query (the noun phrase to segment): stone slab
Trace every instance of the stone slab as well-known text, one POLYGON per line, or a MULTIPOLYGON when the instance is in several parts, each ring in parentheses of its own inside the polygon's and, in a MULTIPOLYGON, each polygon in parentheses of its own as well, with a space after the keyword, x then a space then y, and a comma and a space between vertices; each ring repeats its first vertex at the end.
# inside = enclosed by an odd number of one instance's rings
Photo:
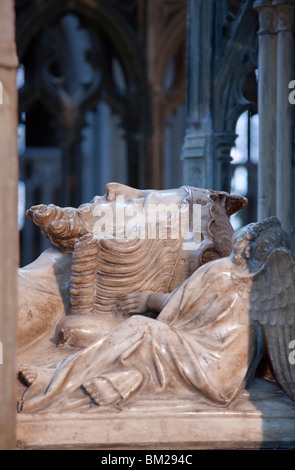
POLYGON ((278 448, 295 449, 295 404, 284 395, 274 383, 256 378, 249 388, 243 392, 232 409, 225 409, 206 407, 200 410, 189 400, 162 400, 154 399, 147 402, 138 400, 123 411, 95 407, 86 412, 43 413, 37 414, 18 414, 17 429, 18 448, 25 449, 147 449, 159 450, 164 449, 257 449, 278 448))

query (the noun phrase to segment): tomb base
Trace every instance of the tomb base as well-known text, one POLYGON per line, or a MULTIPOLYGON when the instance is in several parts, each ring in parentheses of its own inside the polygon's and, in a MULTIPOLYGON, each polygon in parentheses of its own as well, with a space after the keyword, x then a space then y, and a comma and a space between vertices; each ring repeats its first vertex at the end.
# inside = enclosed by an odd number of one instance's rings
POLYGON ((107 408, 95 407, 83 412, 19 414, 17 420, 17 445, 19 449, 98 449, 103 450, 117 449, 136 450, 151 449, 155 450, 200 449, 295 449, 295 404, 285 396, 275 383, 261 379, 255 379, 248 388, 242 393, 232 409, 222 409, 208 406, 198 410, 196 405, 190 400, 172 399, 162 399, 138 400, 122 411, 107 408))

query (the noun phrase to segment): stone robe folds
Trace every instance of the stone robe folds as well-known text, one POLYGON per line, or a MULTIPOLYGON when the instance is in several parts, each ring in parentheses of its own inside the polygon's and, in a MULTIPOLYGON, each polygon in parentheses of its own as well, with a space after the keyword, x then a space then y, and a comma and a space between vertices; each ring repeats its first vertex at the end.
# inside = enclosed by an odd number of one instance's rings
MULTIPOLYGON (((93 402, 82 385, 91 379, 99 377, 106 383, 105 395, 107 398, 109 385, 121 395, 115 406, 121 406, 139 393, 141 397, 160 396, 189 397, 196 400, 201 398, 210 403, 220 406, 228 406, 233 402, 256 369, 261 355, 259 334, 256 326, 251 323, 249 312, 248 296, 251 286, 241 289, 239 281, 242 277, 230 258, 223 258, 202 266, 174 292, 157 319, 136 315, 127 319, 86 348, 49 367, 36 367, 37 378, 24 394, 20 407, 25 412, 72 409, 74 407, 89 407, 93 402)), ((251 280, 246 276, 242 282, 250 284, 251 280)))

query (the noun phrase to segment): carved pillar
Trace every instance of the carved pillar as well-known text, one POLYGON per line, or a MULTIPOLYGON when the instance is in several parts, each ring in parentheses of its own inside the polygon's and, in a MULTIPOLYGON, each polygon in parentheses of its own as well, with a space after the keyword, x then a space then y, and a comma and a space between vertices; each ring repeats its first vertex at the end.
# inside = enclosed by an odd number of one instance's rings
POLYGON ((0 78, 3 88, 3 101, 0 105, 0 139, 1 143, 0 156, 0 223, 1 227, 0 234, 0 257, 1 261, 0 276, 0 450, 14 449, 15 444, 16 393, 15 366, 16 330, 17 299, 18 234, 17 221, 17 192, 18 170, 17 143, 17 104, 16 75, 17 59, 14 40, 14 3, 10 0, 2 0, 0 4, 0 78))
POLYGON ((230 155, 232 147, 234 146, 237 135, 233 132, 221 132, 219 133, 215 133, 214 138, 214 152, 217 163, 216 173, 217 181, 219 181, 220 188, 225 191, 230 192, 231 190, 231 164, 232 158, 230 155))
POLYGON ((149 188, 162 189, 164 182, 164 147, 165 131, 169 115, 185 102, 185 47, 186 25, 186 0, 158 0, 147 2, 147 59, 148 77, 150 89, 151 125, 151 134, 147 148, 148 160, 147 173, 147 184, 149 188), (173 63, 173 72, 169 74, 169 67, 173 63))
POLYGON ((277 41, 275 30, 276 13, 270 0, 257 0, 254 5, 259 14, 259 42, 258 65, 259 76, 258 79, 258 100, 259 122, 259 157, 258 180, 258 220, 276 214, 276 114, 275 110, 276 104, 276 85, 277 63, 276 55, 277 41))
POLYGON ((148 155, 147 178, 147 186, 156 189, 162 189, 163 185, 163 153, 164 149, 163 146, 165 122, 164 106, 165 102, 164 92, 160 91, 157 92, 153 89, 152 96, 152 122, 153 134, 151 139, 148 143, 148 155))
POLYGON ((212 1, 192 0, 188 0, 187 49, 188 60, 187 61, 187 129, 182 152, 183 166, 183 178, 184 184, 201 187, 213 187, 212 176, 213 173, 212 168, 211 150, 212 142, 212 114, 210 109, 213 68, 212 59, 213 48, 212 43, 212 34, 214 10, 212 1))
POLYGON ((289 102, 288 97, 290 91, 288 88, 288 83, 294 79, 294 61, 293 57, 294 53, 294 1, 277 0, 273 2, 277 9, 277 68, 277 147, 276 151, 277 155, 276 179, 276 210, 277 216, 280 220, 284 229, 291 235, 291 192, 292 182, 291 178, 292 170, 292 106, 289 102))

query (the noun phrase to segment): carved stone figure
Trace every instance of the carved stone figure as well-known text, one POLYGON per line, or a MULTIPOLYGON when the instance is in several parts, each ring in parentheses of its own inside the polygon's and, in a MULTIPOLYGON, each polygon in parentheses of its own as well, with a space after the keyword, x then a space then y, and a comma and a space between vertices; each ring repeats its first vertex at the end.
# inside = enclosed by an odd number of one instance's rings
POLYGON ((288 238, 275 217, 246 226, 234 234, 231 255, 209 262, 199 268, 170 293, 138 292, 126 293, 117 300, 117 305, 125 318, 107 332, 102 332, 93 343, 62 360, 48 366, 24 365, 20 368, 20 375, 28 387, 19 403, 19 411, 27 412, 70 409, 75 408, 88 409, 94 406, 114 406, 120 408, 139 395, 154 396, 180 396, 211 403, 218 406, 229 406, 234 403, 240 392, 252 378, 263 353, 268 353, 273 374, 278 384, 291 399, 295 400, 295 371, 288 359, 288 345, 295 336, 294 304, 295 265, 288 249, 288 238), (144 313, 153 308, 161 313, 155 318, 131 314, 135 312, 144 313))
POLYGON ((36 332, 39 336, 48 331, 48 327, 62 319, 58 330, 59 342, 74 346, 85 346, 97 337, 97 332, 116 324, 120 315, 118 299, 128 293, 143 290, 150 290, 156 293, 170 293, 195 271, 200 266, 211 260, 229 255, 231 251, 232 227, 228 218, 247 204, 246 198, 225 193, 189 187, 161 191, 149 190, 139 190, 115 183, 106 184, 105 196, 95 197, 91 203, 84 204, 78 208, 62 208, 52 205, 38 205, 28 210, 27 214, 41 229, 45 237, 66 254, 62 255, 51 250, 30 266, 20 270, 20 293, 19 344, 23 347, 36 340, 36 332), (47 301, 40 300, 34 305, 31 288, 40 283, 40 275, 44 280, 42 286, 38 287, 35 299, 42 292, 47 293, 48 287, 54 283, 47 301), (54 292, 59 307, 52 306, 54 292), (61 297, 66 306, 61 315, 61 297), (29 295, 27 291, 28 282, 32 284, 29 295), (68 290, 70 307, 68 312, 68 290), (53 278, 58 278, 57 284, 53 278), (46 269, 48 273, 44 279, 46 269), (64 317, 68 313, 73 315, 64 317))

